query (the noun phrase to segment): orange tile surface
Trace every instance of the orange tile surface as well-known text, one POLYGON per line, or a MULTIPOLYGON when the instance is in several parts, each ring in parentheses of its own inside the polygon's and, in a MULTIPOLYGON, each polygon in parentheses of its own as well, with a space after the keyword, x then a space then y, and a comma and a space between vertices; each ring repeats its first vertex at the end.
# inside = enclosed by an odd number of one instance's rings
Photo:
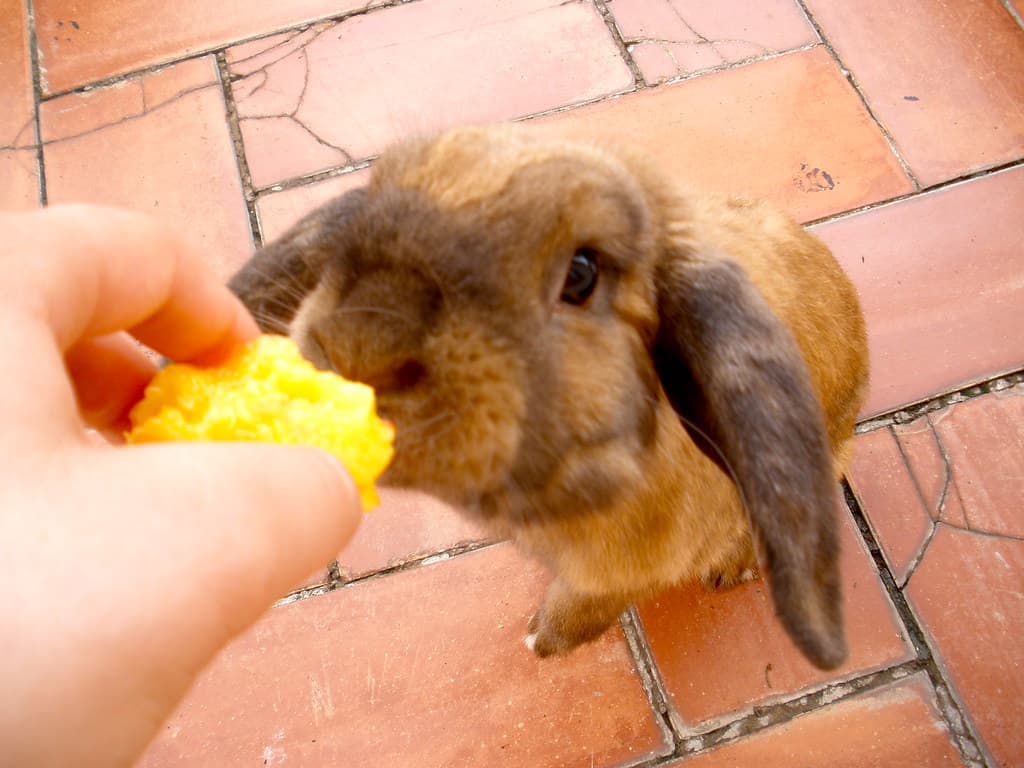
POLYGON ((0 91, 0 102, 4 107, 0 114, 0 151, 30 145, 35 142, 33 120, 34 105, 25 10, 25 4, 19 0, 0 0, 0 91))
POLYGON ((0 113, 0 209, 26 209, 38 206, 38 187, 35 150, 34 107, 25 10, 25 4, 19 0, 0 0, 0 94, 0 104, 4 105, 0 113))
POLYGON ((882 547, 889 558, 909 550, 906 518, 929 516, 925 536, 917 526, 912 537, 916 556, 906 593, 944 667, 998 765, 1015 765, 1024 760, 1024 738, 1005 726, 1005 717, 1024 693, 1024 678, 1019 639, 1024 629, 1024 518, 1020 503, 1024 496, 1024 384, 925 415, 893 432, 884 430, 860 437, 850 479, 882 547), (899 437, 898 447, 889 437, 899 437))
POLYGON ((704 189, 770 199, 801 220, 810 220, 907 192, 912 188, 878 130, 825 51, 814 49, 601 103, 544 119, 545 129, 561 135, 628 142, 657 158, 666 174, 704 189))
POLYGON ((999 0, 924 0, 903 5, 879 0, 807 0, 807 5, 844 62, 851 70, 882 123, 889 129, 916 176, 926 185, 1024 156, 1024 33, 999 0))
POLYGON ((815 228, 857 285, 867 320, 871 361, 871 393, 862 414, 866 415, 886 411, 981 379, 1024 366, 1024 352, 1018 329, 1024 326, 1024 260, 1020 256, 1020 244, 1024 239, 1024 218, 1018 214, 1024 194, 1024 169, 1019 167, 815 228))
MULTIPOLYGON (((926 540, 933 530, 933 521, 938 518, 941 497, 922 486, 927 478, 920 478, 911 469, 910 459, 905 452, 900 440, 892 428, 883 428, 856 438, 853 458, 847 476, 863 509, 868 510, 869 521, 880 543, 888 565, 897 583, 901 586, 905 583, 911 567, 922 552, 926 540)), ((925 417, 914 424, 914 434, 932 436, 930 421, 925 417)))
POLYGON ((563 3, 558 0, 522 0, 512 5, 496 0, 434 0, 398 6, 333 25, 316 26, 301 34, 272 38, 229 50, 232 74, 241 77, 233 86, 254 185, 259 186, 375 155, 400 136, 434 130, 461 122, 486 122, 518 117, 630 88, 634 79, 619 54, 602 18, 590 4, 563 3), (388 88, 381 89, 380 72, 388 72, 388 88))
POLYGON ((38 179, 36 151, 32 150, 0 150, 0 209, 15 210, 31 209, 37 207, 39 203, 38 179))
POLYGON ((507 544, 449 560, 277 608, 220 656, 167 724, 141 764, 147 768, 175 765, 204 766, 238 765, 249 761, 303 765, 472 767, 486 765, 612 767, 666 750, 619 629, 568 660, 537 661, 522 644, 526 624, 544 585, 537 568, 521 560, 507 544))
POLYGON ((695 758, 668 764, 673 768, 791 768, 795 766, 827 766, 831 768, 950 768, 964 765, 949 738, 927 678, 919 675, 852 698, 800 717, 783 725, 771 728, 738 742, 717 748, 695 758))
POLYGON ((1002 392, 994 393, 929 415, 943 457, 950 467, 950 489, 946 489, 951 503, 955 502, 962 516, 959 521, 943 516, 948 523, 964 525, 974 531, 1024 539, 1024 514, 1020 508, 1024 495, 1024 386, 1020 385, 1002 392))
POLYGON ((614 0, 609 7, 622 36, 648 84, 655 84, 669 79, 766 55, 790 50, 817 42, 817 37, 798 4, 792 0, 720 0, 710 3, 693 0, 614 0))
MULTIPOLYGON (((1024 666, 1021 655, 1021 636, 1024 631, 1024 540, 980 535, 940 525, 920 566, 912 576, 907 592, 912 607, 919 616, 941 667, 945 670, 997 767, 1024 764, 1024 732, 1010 725, 1011 713, 1018 711, 1024 692, 1024 666)), ((1013 511, 1020 518, 1019 497, 1013 511)), ((1017 473, 1022 469, 1018 451, 1017 473)))
POLYGON ((213 58, 203 57, 116 86, 65 96, 43 103, 41 117, 49 203, 89 202, 124 206, 153 214, 173 225, 207 255, 212 265, 225 280, 248 257, 251 247, 248 219, 228 129, 223 119, 224 105, 213 58))
POLYGON ((256 35, 317 19, 380 4, 369 0, 291 0, 287 2, 246 2, 242 0, 212 3, 201 0, 181 0, 171 3, 154 0, 135 0, 128 4, 93 0, 68 4, 60 0, 35 0, 34 5, 40 52, 44 69, 44 82, 49 93, 57 93, 119 74, 184 57, 256 35))
POLYGON ((684 721, 692 727, 755 704, 794 697, 797 692, 864 671, 880 669, 905 661, 912 656, 901 623, 879 582, 875 568, 848 512, 841 510, 842 523, 840 528, 842 585, 849 659, 842 667, 829 673, 816 669, 800 655, 777 622, 765 582, 760 579, 725 591, 709 592, 698 584, 682 587, 639 606, 641 619, 673 706, 684 721))

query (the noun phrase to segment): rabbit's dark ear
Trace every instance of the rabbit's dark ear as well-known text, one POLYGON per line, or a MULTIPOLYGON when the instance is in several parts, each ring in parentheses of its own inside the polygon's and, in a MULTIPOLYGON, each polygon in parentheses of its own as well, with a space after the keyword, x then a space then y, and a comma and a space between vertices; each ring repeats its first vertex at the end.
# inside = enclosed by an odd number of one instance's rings
POLYGON ((791 333, 780 321, 737 263, 711 254, 705 258, 667 258, 658 268, 660 328, 654 350, 656 367, 665 392, 700 447, 734 478, 747 511, 769 579, 777 616, 798 647, 816 666, 827 669, 840 665, 846 656, 840 600, 837 533, 835 529, 836 487, 822 410, 815 396, 807 367, 791 333))
POLYGON ((326 261, 332 252, 337 252, 346 239, 346 232, 353 219, 366 205, 366 189, 360 188, 348 192, 307 215, 277 240, 260 249, 229 281, 229 286, 251 312, 262 330, 267 332, 286 333, 289 324, 305 297, 315 288, 326 261))

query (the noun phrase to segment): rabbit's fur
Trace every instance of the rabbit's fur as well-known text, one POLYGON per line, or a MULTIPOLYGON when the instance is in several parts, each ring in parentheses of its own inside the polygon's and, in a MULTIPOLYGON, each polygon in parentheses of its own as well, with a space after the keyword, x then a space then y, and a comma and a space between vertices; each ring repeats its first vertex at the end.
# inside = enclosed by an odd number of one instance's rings
POLYGON ((526 125, 461 129, 396 145, 376 162, 368 185, 325 204, 255 256, 230 283, 267 331, 290 332, 311 361, 377 387, 380 412, 397 424, 396 457, 383 482, 425 490, 457 505, 548 564, 556 576, 530 628, 530 645, 540 655, 560 653, 599 636, 629 603, 676 583, 697 578, 715 587, 747 577, 760 554, 779 617, 803 653, 819 667, 836 667, 845 657, 837 557, 836 488, 866 389, 867 357, 864 326, 855 290, 823 243, 765 203, 713 198, 683 191, 627 151, 541 139, 526 125), (598 268, 594 293, 580 305, 561 299, 574 253, 598 268))

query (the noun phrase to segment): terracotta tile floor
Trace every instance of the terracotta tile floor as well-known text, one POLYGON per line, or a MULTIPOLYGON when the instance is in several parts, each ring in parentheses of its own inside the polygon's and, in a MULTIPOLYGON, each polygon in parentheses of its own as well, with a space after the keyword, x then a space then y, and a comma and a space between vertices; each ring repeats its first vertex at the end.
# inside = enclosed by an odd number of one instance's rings
POLYGON ((832 674, 809 668, 779 631, 760 580, 716 595, 685 585, 625 614, 621 627, 569 658, 537 662, 521 645, 526 623, 549 577, 506 544, 489 542, 455 511, 422 496, 389 492, 349 548, 216 659, 144 757, 144 766, 298 765, 399 766, 1024 766, 1024 732, 1018 723, 1024 691, 1024 94, 1024 41, 1019 2, 992 0, 886 2, 841 0, 298 0, 289 3, 0 0, 0 207, 20 208, 75 199, 121 204, 160 215, 199 242, 225 278, 256 244, 275 237, 314 205, 365 181, 375 156, 396 136, 465 122, 526 119, 555 134, 627 141, 650 152, 681 182, 772 199, 828 241, 862 293, 872 349, 872 383, 842 508, 843 578, 851 659, 832 674))

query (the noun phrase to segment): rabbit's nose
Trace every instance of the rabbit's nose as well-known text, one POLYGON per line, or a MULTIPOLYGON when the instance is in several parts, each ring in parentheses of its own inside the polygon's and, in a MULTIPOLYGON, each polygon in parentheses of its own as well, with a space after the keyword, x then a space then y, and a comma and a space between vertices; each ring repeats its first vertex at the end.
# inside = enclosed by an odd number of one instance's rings
POLYGON ((384 271, 364 278, 356 284, 330 319, 330 332, 320 339, 332 366, 345 377, 368 384, 380 391, 398 391, 415 387, 427 374, 422 345, 438 317, 438 296, 433 285, 413 274, 396 275, 384 271))

